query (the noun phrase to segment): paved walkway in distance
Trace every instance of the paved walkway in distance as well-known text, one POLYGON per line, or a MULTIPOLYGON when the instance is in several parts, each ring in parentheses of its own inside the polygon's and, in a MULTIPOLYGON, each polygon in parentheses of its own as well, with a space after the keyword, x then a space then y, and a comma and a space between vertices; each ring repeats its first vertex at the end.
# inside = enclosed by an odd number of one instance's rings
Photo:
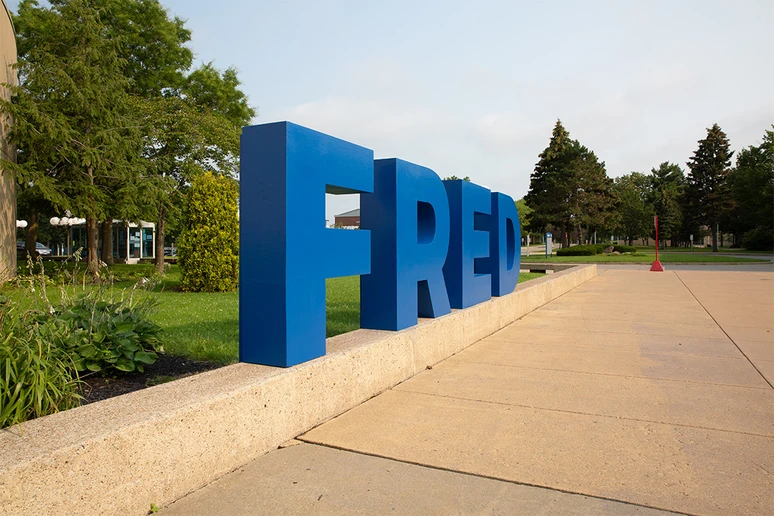
POLYGON ((162 514, 348 514, 357 513, 434 514, 657 514, 664 510, 695 514, 772 514, 774 504, 774 272, 649 272, 606 269, 596 278, 415 377, 299 437, 300 444, 276 450, 162 510, 162 514))

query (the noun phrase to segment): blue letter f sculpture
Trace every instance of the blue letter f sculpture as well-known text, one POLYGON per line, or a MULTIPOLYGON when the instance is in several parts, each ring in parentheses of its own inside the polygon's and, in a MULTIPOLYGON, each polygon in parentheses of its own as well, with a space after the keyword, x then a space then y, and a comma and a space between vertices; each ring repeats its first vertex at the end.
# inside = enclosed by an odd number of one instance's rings
POLYGON ((240 207, 242 223, 240 233, 240 361, 275 366, 287 367, 325 355, 326 315, 326 278, 349 275, 369 274, 370 270, 370 232, 325 228, 325 192, 334 194, 372 192, 374 173, 373 151, 288 122, 245 127, 241 141, 241 190, 240 207))

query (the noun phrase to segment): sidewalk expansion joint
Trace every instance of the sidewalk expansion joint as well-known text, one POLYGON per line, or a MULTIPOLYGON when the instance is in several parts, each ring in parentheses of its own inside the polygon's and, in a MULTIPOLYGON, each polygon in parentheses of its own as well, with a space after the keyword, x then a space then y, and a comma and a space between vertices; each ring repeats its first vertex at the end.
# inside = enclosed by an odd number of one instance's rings
POLYGON ((630 417, 596 413, 544 407, 515 403, 511 403, 455 396, 444 395, 411 390, 405 389, 393 390, 395 392, 401 392, 447 399, 456 400, 510 407, 524 408, 532 410, 537 410, 577 415, 597 417, 617 420, 621 420, 677 427, 682 427, 744 435, 766 438, 774 440, 774 435, 761 434, 747 431, 733 430, 697 425, 693 425, 682 423, 668 422, 630 417))
POLYGON ((706 312, 712 319, 718 327, 734 345, 749 363, 770 387, 774 390, 774 385, 758 368, 720 324, 694 293, 677 273, 676 271, 675 275, 696 301, 706 312))
MULTIPOLYGON (((606 346, 569 344, 562 344, 560 348, 588 349, 624 353, 636 353, 639 355, 665 355, 683 357, 696 357, 731 360, 745 360, 744 357, 735 357, 697 353, 690 352, 670 351, 650 351, 644 352, 640 349, 624 349, 606 346)), ((537 342, 522 342, 516 343, 511 339, 496 337, 488 337, 487 341, 501 342, 516 345, 521 345, 525 344, 532 345, 541 345, 537 342)), ((675 337, 678 339, 681 337, 675 337)))
POLYGON ((486 479, 510 484, 547 490, 560 493, 580 496, 638 507, 666 512, 671 514, 687 516, 699 516, 692 513, 683 512, 656 506, 649 505, 571 490, 503 478, 495 476, 469 472, 452 468, 427 464, 415 461, 400 459, 376 453, 353 449, 341 446, 304 439, 303 437, 297 437, 296 439, 310 445, 323 447, 346 452, 388 460, 394 462, 440 471, 478 478, 486 479))
POLYGON ((758 387, 747 385, 732 384, 717 382, 713 382, 693 380, 667 378, 650 376, 645 376, 626 374, 619 374, 600 372, 596 372, 567 369, 545 368, 511 364, 504 364, 488 362, 474 361, 471 360, 464 363, 473 363, 482 365, 546 371, 579 373, 578 374, 598 375, 615 377, 665 381, 684 383, 707 385, 715 385, 720 386, 769 391, 771 389, 764 387, 758 387))

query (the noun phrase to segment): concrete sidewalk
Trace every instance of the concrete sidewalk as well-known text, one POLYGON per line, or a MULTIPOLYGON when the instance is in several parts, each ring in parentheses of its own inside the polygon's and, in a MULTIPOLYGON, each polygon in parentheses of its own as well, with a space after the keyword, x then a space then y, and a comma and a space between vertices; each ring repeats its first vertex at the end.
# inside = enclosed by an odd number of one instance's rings
POLYGON ((302 436, 303 444, 274 451, 162 510, 163 514, 431 513, 542 514, 570 513, 645 514, 672 511, 696 514, 770 514, 774 507, 774 310, 774 273, 752 272, 649 272, 607 270, 601 275, 449 359, 302 436))

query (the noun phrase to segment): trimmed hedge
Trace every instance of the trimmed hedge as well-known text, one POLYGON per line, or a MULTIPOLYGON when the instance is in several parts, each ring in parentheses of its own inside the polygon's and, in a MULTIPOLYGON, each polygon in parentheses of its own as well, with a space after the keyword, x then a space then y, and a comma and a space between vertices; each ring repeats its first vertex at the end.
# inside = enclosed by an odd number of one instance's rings
MULTIPOLYGON (((560 249, 555 253, 559 256, 591 256, 603 253, 605 248, 610 246, 613 244, 584 244, 560 249)), ((636 252, 636 248, 633 246, 619 245, 613 245, 613 252, 626 253, 632 253, 636 252)))
POLYGON ((591 256, 602 253, 605 246, 601 244, 588 244, 584 245, 581 245, 564 248, 557 250, 556 254, 559 256, 591 256))

